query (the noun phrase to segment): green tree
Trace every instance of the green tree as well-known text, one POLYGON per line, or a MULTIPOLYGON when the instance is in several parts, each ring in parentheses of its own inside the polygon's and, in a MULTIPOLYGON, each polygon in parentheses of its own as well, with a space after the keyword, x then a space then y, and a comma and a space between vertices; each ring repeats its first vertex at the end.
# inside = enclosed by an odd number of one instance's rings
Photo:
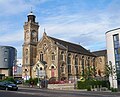
POLYGON ((95 68, 91 66, 89 66, 85 68, 84 71, 84 75, 83 75, 85 79, 89 79, 94 77, 95 73, 95 68))
POLYGON ((104 74, 106 79, 108 79, 110 74, 112 74, 113 70, 112 72, 112 64, 108 65, 107 63, 105 66, 104 74))

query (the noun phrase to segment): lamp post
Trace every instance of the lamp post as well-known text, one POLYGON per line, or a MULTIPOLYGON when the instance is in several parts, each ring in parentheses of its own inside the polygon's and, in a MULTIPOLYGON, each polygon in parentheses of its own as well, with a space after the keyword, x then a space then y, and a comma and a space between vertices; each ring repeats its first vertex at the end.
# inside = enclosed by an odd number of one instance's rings
POLYGON ((39 77, 40 79, 40 73, 39 75, 40 71, 40 68, 38 64, 36 67, 37 71, 38 83, 39 89, 40 87, 40 82, 39 77))
POLYGON ((46 63, 44 67, 45 73, 45 88, 47 88, 47 77, 46 70, 47 66, 46 63))

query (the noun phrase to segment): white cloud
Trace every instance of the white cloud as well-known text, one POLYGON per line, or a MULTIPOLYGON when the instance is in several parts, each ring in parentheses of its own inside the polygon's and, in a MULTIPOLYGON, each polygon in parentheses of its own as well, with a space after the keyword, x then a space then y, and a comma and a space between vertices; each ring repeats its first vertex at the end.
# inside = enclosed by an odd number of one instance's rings
POLYGON ((16 42, 23 41, 23 33, 20 33, 24 31, 22 30, 20 30, 20 31, 13 33, 12 32, 10 33, 5 34, 0 36, 1 41, 0 42, 1 43, 7 43, 16 42))
MULTIPOLYGON (((70 12, 69 8, 72 6, 64 5, 66 4, 54 7, 56 8, 52 7, 51 9, 46 8, 48 7, 43 8, 45 7, 40 8, 41 6, 39 5, 49 1, 54 1, 52 0, 6 0, 0 0, 0 5, 1 7, 0 12, 1 12, 0 16, 15 15, 21 15, 23 11, 24 12, 28 12, 32 6, 34 11, 35 9, 38 14, 36 16, 40 25, 40 32, 39 30, 40 37, 42 36, 41 33, 42 33, 44 28, 45 28, 48 35, 51 36, 76 43, 79 43, 84 46, 88 49, 96 50, 97 49, 105 48, 105 32, 112 29, 120 26, 120 12, 119 7, 120 1, 118 0, 114 0, 109 4, 103 7, 106 7, 102 9, 86 10, 82 8, 82 11, 79 11, 80 9, 79 3, 77 6, 76 2, 74 3, 77 7, 78 5, 78 11, 73 12, 75 13, 70 13, 70 12)), ((22 44, 21 43, 23 40, 23 31, 24 29, 19 28, 15 31, 11 32, 9 32, 9 29, 14 29, 15 25, 16 25, 15 20, 10 22, 0 22, 1 27, 0 29, 0 33, 3 35, 0 35, 0 43, 12 44, 13 43, 15 45, 13 42, 20 42, 18 46, 17 44, 16 47, 18 49, 19 53, 22 52, 21 47, 22 44)), ((20 22, 18 21, 17 21, 18 23, 20 22)), ((22 16, 25 17, 27 16, 22 16)))
MULTIPOLYGON (((63 39, 68 41, 79 42, 85 46, 90 47, 89 49, 93 49, 94 46, 94 49, 99 48, 97 49, 104 48, 105 48, 105 32, 112 29, 117 27, 120 26, 120 13, 116 13, 116 11, 109 12, 109 8, 110 9, 117 4, 115 3, 113 3, 115 5, 111 5, 112 3, 111 3, 108 8, 97 10, 95 10, 87 12, 82 13, 66 14, 59 14, 54 16, 52 15, 44 19, 44 23, 42 25, 43 27, 41 27, 42 29, 41 33, 42 31, 43 33, 43 29, 45 26, 47 34, 50 35, 54 37, 63 39), (83 39, 84 41, 81 40, 83 39), (99 46, 98 44, 99 42, 99 46)), ((118 10, 116 9, 112 8, 115 10, 118 10)))
POLYGON ((18 14, 22 12, 29 11, 31 10, 31 6, 32 7, 34 11, 37 4, 41 4, 46 2, 49 0, 34 0, 36 1, 32 0, 0 0, 0 12, 3 14, 0 14, 1 15, 7 15, 5 16, 9 15, 7 16, 11 15, 18 14))

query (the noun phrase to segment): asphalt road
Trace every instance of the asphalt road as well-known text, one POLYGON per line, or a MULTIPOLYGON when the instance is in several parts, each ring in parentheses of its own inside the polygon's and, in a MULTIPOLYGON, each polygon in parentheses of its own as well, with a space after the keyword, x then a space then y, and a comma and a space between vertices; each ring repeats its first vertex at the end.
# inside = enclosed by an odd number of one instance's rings
POLYGON ((103 92, 89 91, 91 92, 85 91, 76 91, 72 90, 74 91, 70 90, 72 91, 64 90, 54 90, 42 89, 28 88, 19 88, 19 90, 17 91, 10 91, 0 90, 0 97, 34 97, 32 96, 37 97, 120 97, 120 93, 116 92, 118 93, 107 92, 103 92))

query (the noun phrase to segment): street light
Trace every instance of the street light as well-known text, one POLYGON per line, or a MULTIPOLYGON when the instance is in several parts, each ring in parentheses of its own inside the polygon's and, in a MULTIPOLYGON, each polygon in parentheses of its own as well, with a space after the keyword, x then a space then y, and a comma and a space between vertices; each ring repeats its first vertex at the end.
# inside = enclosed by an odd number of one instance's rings
POLYGON ((37 72, 38 83, 39 89, 41 84, 40 83, 40 76, 43 77, 44 77, 43 83, 44 81, 44 84, 45 88, 47 84, 46 81, 46 72, 47 64, 45 63, 41 63, 45 65, 42 66, 39 61, 34 68, 33 66, 33 70, 37 72), (43 66, 44 66, 44 67, 43 68, 43 66))
POLYGON ((47 76, 46 71, 47 65, 46 63, 44 67, 45 73, 45 88, 47 88, 47 76))
POLYGON ((40 71, 40 65, 39 67, 38 63, 36 67, 37 71, 38 83, 39 89, 40 87, 40 82, 39 77, 40 79, 40 73, 39 75, 40 71))

